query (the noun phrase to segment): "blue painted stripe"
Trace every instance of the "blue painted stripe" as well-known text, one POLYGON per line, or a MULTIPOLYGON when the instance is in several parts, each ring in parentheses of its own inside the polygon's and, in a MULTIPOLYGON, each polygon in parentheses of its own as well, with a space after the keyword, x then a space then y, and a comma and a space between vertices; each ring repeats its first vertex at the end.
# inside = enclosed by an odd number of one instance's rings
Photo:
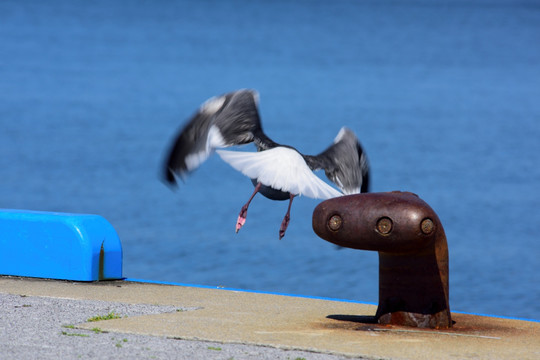
POLYGON ((215 286, 205 285, 191 284, 171 282, 150 280, 135 279, 131 278, 126 278, 125 281, 126 281, 157 284, 190 287, 209 289, 225 290, 230 291, 274 295, 302 298, 322 300, 335 301, 342 302, 363 304, 370 305, 377 305, 377 303, 365 302, 354 300, 331 298, 306 295, 302 295, 285 293, 274 292, 268 291, 252 290, 215 286))
MULTIPOLYGON (((359 301, 357 300, 344 299, 303 295, 284 293, 266 291, 241 289, 207 285, 203 285, 182 283, 162 281, 127 278, 123 280, 133 282, 148 283, 166 285, 180 286, 197 288, 212 289, 231 291, 251 293, 285 296, 300 298, 334 301, 340 302, 364 304, 367 305, 379 305, 376 303, 359 301)), ((476 313, 457 311, 452 311, 452 313, 456 313, 468 315, 480 316, 523 321, 536 322, 540 322, 540 320, 507 316, 476 313)))

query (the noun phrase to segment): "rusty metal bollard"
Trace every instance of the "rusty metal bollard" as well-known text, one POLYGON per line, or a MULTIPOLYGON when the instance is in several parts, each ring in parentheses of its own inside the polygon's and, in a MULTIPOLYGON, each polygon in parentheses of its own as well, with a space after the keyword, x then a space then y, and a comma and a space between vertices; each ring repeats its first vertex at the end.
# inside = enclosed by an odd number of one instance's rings
POLYGON ((449 306, 448 271, 448 251, 446 237, 441 223, 435 212, 415 194, 398 191, 385 193, 369 193, 352 195, 329 199, 319 204, 313 212, 313 229, 318 236, 337 245, 357 249, 379 251, 379 303, 375 317, 380 324, 388 324, 426 328, 450 328, 452 324, 449 306))

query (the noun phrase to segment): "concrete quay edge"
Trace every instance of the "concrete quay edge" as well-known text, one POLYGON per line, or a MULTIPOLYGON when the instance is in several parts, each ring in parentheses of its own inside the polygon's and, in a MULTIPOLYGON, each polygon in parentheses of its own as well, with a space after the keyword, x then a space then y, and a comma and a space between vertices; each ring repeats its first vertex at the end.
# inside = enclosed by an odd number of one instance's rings
POLYGON ((282 349, 294 349, 324 354, 371 359, 453 359, 460 358, 497 359, 540 359, 540 322, 455 313, 451 314, 455 323, 453 328, 445 330, 429 330, 379 325, 365 321, 376 312, 376 306, 362 303, 251 292, 149 283, 121 280, 93 282, 81 282, 0 276, 0 293, 25 296, 79 300, 90 300, 129 304, 149 304, 172 307, 175 311, 74 324, 75 328, 88 330, 98 327, 101 331, 196 341, 206 341, 227 344, 243 344, 282 349))

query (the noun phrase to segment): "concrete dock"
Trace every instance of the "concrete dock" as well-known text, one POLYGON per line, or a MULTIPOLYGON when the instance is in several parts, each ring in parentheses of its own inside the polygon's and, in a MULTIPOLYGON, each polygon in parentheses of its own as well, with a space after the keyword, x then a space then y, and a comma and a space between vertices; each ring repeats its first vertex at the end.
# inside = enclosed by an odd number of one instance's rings
POLYGON ((67 358, 122 359, 126 358, 179 359, 339 359, 351 358, 374 359, 540 359, 540 322, 518 320, 453 313, 454 327, 448 330, 428 330, 369 324, 369 317, 374 315, 376 306, 350 302, 195 287, 166 285, 128 281, 77 282, 13 277, 0 277, 0 295, 2 316, 0 320, 0 359, 38 359, 67 358))

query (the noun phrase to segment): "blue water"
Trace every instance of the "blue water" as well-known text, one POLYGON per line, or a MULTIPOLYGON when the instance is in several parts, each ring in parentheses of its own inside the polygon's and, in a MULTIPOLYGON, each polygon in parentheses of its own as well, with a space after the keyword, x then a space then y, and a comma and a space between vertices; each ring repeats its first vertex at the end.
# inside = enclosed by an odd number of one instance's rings
POLYGON ((121 237, 124 250, 124 273, 127 277, 377 302, 378 260, 376 253, 337 248, 315 236, 311 228, 311 214, 318 201, 300 197, 294 201, 290 226, 283 241, 278 241, 278 228, 288 204, 255 197, 245 226, 238 235, 233 230, 239 209, 253 191, 250 181, 213 156, 174 193, 157 179, 164 152, 178 128, 206 98, 238 88, 256 88, 261 94, 260 110, 265 130, 275 141, 293 145, 305 153, 317 153, 328 146, 343 124, 357 132, 371 160, 373 191, 405 190, 415 192, 440 215, 450 247, 450 301, 453 310, 540 319, 540 160, 540 6, 534 1, 298 1, 2 1, 0 8, 0 207, 101 214, 111 222, 121 237))

